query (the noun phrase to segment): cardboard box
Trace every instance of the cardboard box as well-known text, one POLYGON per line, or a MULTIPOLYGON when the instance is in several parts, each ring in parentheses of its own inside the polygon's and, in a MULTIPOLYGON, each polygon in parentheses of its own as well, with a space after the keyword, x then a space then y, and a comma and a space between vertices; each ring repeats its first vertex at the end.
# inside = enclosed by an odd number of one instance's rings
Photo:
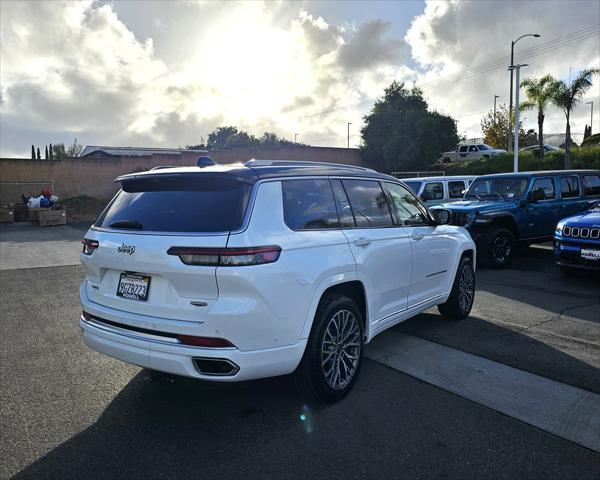
POLYGON ((0 207, 0 223, 12 223, 14 220, 14 214, 12 209, 7 207, 0 207))
POLYGON ((63 210, 50 210, 42 211, 38 212, 39 224, 41 227, 45 226, 66 225, 67 221, 66 216, 66 210, 62 209, 63 210))
POLYGON ((39 223, 39 214, 40 212, 44 212, 51 211, 51 209, 49 208, 29 208, 29 214, 30 222, 33 223, 39 223))

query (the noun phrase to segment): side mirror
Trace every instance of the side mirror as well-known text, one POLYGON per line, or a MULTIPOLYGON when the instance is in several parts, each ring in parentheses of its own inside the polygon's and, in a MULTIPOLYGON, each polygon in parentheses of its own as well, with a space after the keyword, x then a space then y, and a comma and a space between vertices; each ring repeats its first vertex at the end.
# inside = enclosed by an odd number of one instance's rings
POLYGON ((435 220, 438 225, 445 225, 450 223, 451 219, 451 213, 449 210, 443 209, 434 209, 436 210, 431 210, 431 212, 435 220))
POLYGON ((543 189, 537 189, 530 192, 529 199, 532 203, 534 203, 540 200, 543 200, 545 196, 543 189))

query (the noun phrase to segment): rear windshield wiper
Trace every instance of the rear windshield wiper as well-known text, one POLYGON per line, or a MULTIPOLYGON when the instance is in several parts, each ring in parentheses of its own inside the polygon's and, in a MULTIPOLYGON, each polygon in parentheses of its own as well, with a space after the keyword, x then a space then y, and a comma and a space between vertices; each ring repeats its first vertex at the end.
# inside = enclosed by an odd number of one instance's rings
POLYGON ((143 229, 143 224, 135 220, 120 220, 108 225, 112 228, 123 229, 143 229))

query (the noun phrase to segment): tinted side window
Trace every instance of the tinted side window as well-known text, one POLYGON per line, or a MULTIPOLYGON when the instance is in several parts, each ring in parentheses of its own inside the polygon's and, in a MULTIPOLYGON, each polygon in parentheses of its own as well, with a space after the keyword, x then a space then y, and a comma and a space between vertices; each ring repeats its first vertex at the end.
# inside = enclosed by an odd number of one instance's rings
POLYGON ((465 186, 463 181, 449 181, 448 184, 449 197, 452 198, 462 198, 464 189, 465 189, 465 186))
POLYGON ((461 146, 459 150, 460 153, 464 153, 467 152, 468 148, 468 146, 461 146))
POLYGON ((544 178, 540 179, 536 179, 533 185, 533 191, 539 190, 543 191, 543 200, 550 200, 555 198, 555 193, 554 180, 550 178, 544 178))
POLYGON ((333 194, 329 180, 311 179, 304 180, 287 180, 282 182, 284 217, 286 225, 293 230, 305 230, 338 228, 339 224, 333 194))
POLYGON ((386 183, 386 187, 391 197, 398 216, 398 218, 402 225, 428 225, 429 221, 428 216, 415 196, 410 192, 398 184, 386 183))
POLYGON ((582 178, 583 182, 584 196, 600 196, 600 175, 585 175, 582 178))
POLYGON ((440 182, 436 182, 434 183, 427 183, 425 186, 421 196, 425 201, 430 200, 440 200, 444 198, 443 188, 443 184, 440 182))
POLYGON ((560 181, 561 183, 561 194, 562 198, 568 198, 577 197, 580 195, 579 188, 579 184, 578 177, 574 176, 570 176, 568 177, 561 177, 560 181))
POLYGON ((469 147, 469 152, 477 152, 478 150, 476 146, 474 145, 473 145, 469 147))
POLYGON ((387 198, 379 182, 363 180, 344 180, 343 183, 348 196, 357 227, 388 227, 393 225, 391 213, 388 205, 387 198))
POLYGON ((339 180, 332 180, 331 182, 334 194, 340 225, 345 228, 354 227, 355 225, 354 217, 352 211, 349 201, 341 181, 339 180))

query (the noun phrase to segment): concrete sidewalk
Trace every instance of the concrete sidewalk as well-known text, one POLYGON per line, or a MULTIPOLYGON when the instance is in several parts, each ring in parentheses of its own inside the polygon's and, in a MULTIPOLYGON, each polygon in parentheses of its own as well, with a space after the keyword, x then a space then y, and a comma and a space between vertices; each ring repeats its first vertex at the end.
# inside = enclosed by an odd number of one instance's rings
POLYGON ((74 265, 79 264, 79 254, 81 250, 81 240, 84 234, 79 230, 66 226, 55 226, 43 227, 35 226, 25 222, 5 224, 0 227, 0 270, 12 270, 17 269, 74 265))

